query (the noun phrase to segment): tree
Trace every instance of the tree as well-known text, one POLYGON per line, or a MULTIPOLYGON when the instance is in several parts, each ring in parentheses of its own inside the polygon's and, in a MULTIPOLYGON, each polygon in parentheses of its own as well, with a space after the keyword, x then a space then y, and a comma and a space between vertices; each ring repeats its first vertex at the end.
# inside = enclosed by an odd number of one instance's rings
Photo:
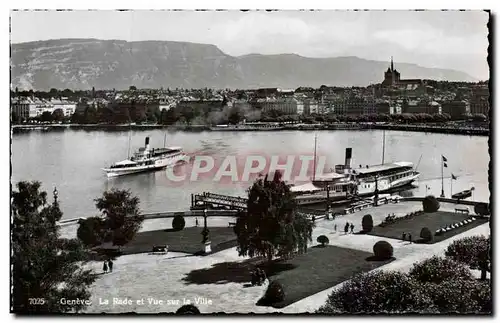
POLYGON ((57 313, 83 310, 87 306, 81 303, 74 305, 63 304, 59 301, 63 298, 70 300, 88 300, 90 296, 89 287, 96 280, 96 275, 90 270, 81 269, 81 264, 86 260, 88 255, 80 242, 76 239, 61 239, 57 222, 62 218, 62 213, 56 200, 51 204, 47 204, 47 193, 40 190, 41 183, 36 182, 18 182, 16 191, 12 192, 12 211, 13 223, 12 232, 13 298, 12 306, 15 313, 57 313))
POLYGON ((472 236, 470 237, 466 237, 462 239, 456 240, 447 247, 445 254, 446 257, 455 261, 463 263, 468 265, 472 269, 479 269, 480 266, 481 256, 483 253, 488 252, 490 241, 490 237, 480 236, 472 236))
POLYGON ((41 114, 40 119, 43 122, 51 122, 53 120, 52 115, 49 111, 45 111, 41 114))
POLYGON ((64 114, 63 110, 59 108, 59 109, 54 110, 52 114, 52 119, 55 121, 60 122, 58 121, 63 121, 65 117, 64 114))
POLYGON ((132 196, 129 190, 123 190, 114 189, 104 192, 102 197, 95 200, 97 209, 102 213, 103 223, 104 228, 102 234, 101 241, 106 242, 110 242, 115 246, 122 246, 132 240, 141 227, 144 217, 139 210, 139 201, 138 197, 132 196))
POLYGON ((234 107, 230 109, 228 119, 229 123, 233 124, 237 124, 242 120, 244 116, 243 115, 239 108, 235 107, 234 107))
POLYGON ((247 212, 237 219, 236 230, 239 256, 265 256, 270 262, 275 256, 290 257, 297 252, 301 253, 307 251, 307 242, 312 240, 312 232, 314 225, 305 215, 297 213, 297 206, 289 185, 282 181, 280 172, 276 172, 274 178, 270 181, 267 177, 257 179, 248 191, 247 212))
POLYGON ((98 217, 90 217, 79 221, 79 226, 77 230, 77 236, 83 244, 87 247, 94 247, 99 245, 103 243, 104 229, 104 223, 102 218, 98 217))
POLYGON ((134 85, 130 86, 129 87, 129 91, 137 91, 137 90, 136 86, 132 86, 134 85))

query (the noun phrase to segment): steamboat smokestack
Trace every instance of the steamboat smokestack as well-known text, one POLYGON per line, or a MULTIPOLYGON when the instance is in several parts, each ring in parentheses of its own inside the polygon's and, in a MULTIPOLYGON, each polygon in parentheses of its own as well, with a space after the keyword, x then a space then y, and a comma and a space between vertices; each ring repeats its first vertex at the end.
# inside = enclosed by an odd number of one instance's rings
POLYGON ((345 165, 344 165, 346 170, 349 170, 351 167, 352 149, 353 148, 346 148, 345 155, 345 165))
POLYGON ((145 150, 149 150, 150 146, 149 148, 149 139, 151 138, 147 137, 145 139, 145 150))

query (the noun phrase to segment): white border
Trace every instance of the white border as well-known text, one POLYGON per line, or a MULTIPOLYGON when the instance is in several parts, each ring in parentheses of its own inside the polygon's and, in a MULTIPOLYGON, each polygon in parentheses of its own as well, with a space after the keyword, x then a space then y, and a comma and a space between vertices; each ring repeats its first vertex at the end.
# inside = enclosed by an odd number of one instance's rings
MULTIPOLYGON (((100 0, 74 1, 45 1, 41 2, 35 1, 18 0, 11 4, 11 8, 6 7, 7 1, 2 1, 2 48, 0 54, 4 63, 0 66, 1 70, 3 91, 0 91, 2 98, 2 123, 0 139, 1 146, 0 151, 4 156, 1 160, 3 170, 0 181, 1 196, 3 224, 2 259, 6 260, 10 257, 9 242, 10 232, 8 228, 9 210, 10 157, 9 152, 10 147, 9 136, 9 96, 7 90, 10 86, 9 81, 9 68, 7 64, 9 57, 9 34, 7 26, 11 9, 32 9, 36 8, 51 9, 116 9, 120 8, 135 9, 251 9, 259 8, 264 9, 354 9, 358 8, 365 9, 488 9, 496 10, 499 2, 483 0, 467 1, 452 1, 422 0, 417 2, 386 0, 370 1, 352 0, 344 2, 309 0, 304 2, 292 1, 272 2, 268 0, 238 1, 193 1, 179 0, 163 1, 159 0, 155 1, 148 0, 136 1, 104 1, 100 0)), ((1 312, 9 320, 13 320, 14 316, 8 314, 10 305, 9 299, 10 281, 6 280, 10 276, 8 264, 3 264, 2 269, 2 301, 3 307, 1 312)), ((494 123, 499 125, 500 112, 496 112, 494 123)), ((495 251, 495 268, 498 268, 498 255, 495 251)), ((419 318, 404 317, 404 321, 413 321, 419 318)), ((72 317, 64 317, 62 321, 73 321, 72 317)), ((498 86, 494 87, 494 96, 496 96, 498 86)), ((90 319, 83 317, 76 318, 85 321, 90 319)), ((44 318, 43 321, 51 322, 51 318, 44 318)), ((452 320, 462 320, 458 317, 453 317, 452 320)), ((169 317, 162 320, 173 320, 174 318, 169 317)), ((251 321, 257 317, 249 317, 251 321)), ((495 200, 500 201, 497 197, 495 193, 495 200)), ((500 221, 495 221, 497 227, 500 221)), ((121 318, 111 318, 116 321, 121 318)), ((496 41, 498 35, 494 35, 496 41)), ((500 144, 496 141, 496 147, 500 144)))

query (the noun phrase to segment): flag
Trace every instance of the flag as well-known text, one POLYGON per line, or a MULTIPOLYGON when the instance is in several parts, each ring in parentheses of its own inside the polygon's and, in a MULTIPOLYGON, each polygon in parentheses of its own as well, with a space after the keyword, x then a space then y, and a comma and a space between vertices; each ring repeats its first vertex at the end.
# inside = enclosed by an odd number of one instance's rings
POLYGON ((452 181, 453 180, 457 180, 457 177, 453 174, 451 174, 452 181))
POLYGON ((447 162, 447 158, 442 155, 442 160, 443 162, 447 162))
POLYGON ((447 168, 447 163, 443 163, 445 168, 447 168))

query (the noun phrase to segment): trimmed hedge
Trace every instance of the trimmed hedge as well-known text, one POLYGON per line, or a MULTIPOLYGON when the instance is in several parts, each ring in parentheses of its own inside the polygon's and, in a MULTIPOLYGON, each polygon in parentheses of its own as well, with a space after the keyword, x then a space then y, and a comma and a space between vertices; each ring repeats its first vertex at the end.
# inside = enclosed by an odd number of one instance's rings
POLYGON ((474 208, 474 212, 479 215, 483 216, 490 215, 489 204, 487 203, 479 203, 481 204, 476 204, 474 208))
POLYGON ((424 227, 423 229, 422 227, 420 234, 420 238, 422 238, 424 242, 428 242, 432 241, 433 237, 432 233, 428 227, 424 227))
POLYGON ((172 222, 172 226, 175 231, 179 231, 183 229, 184 229, 185 225, 185 220, 183 216, 181 215, 175 215, 172 222))
POLYGON ((324 247, 327 243, 328 245, 329 241, 328 237, 324 235, 320 235, 317 239, 317 242, 321 244, 324 247))
POLYGON ((366 214, 368 215, 363 216, 362 221, 362 228, 363 232, 367 233, 372 231, 374 225, 372 216, 370 214, 366 214))
POLYGON ((385 241, 378 241, 378 242, 374 244, 373 249, 375 257, 381 260, 384 260, 389 259, 393 257, 393 248, 391 244, 389 242, 385 241))
POLYGON ((422 202, 423 207, 423 211, 426 213, 431 213, 436 212, 439 210, 440 206, 440 204, 436 197, 429 195, 430 196, 426 196, 422 202))

